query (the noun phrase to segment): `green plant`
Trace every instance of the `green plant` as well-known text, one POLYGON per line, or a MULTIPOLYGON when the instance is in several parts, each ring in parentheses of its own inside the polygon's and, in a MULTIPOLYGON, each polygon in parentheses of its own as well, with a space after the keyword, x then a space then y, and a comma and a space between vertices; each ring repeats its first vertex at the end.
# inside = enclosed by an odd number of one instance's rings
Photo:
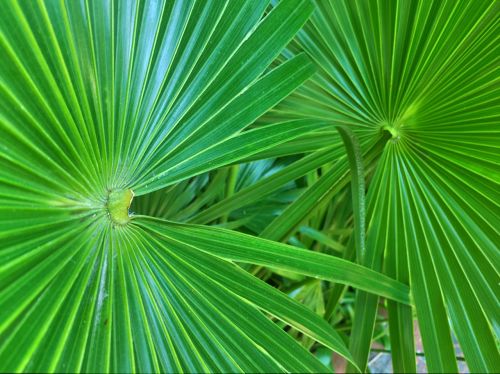
POLYGON ((19 1, 0 2, 0 340, 0 372, 139 372, 276 371, 321 372, 330 370, 316 358, 334 351, 349 361, 349 371, 365 371, 375 328, 384 335, 384 323, 377 320, 377 309, 387 309, 394 371, 416 371, 413 337, 414 310, 421 329, 429 371, 457 371, 452 330, 472 371, 498 371, 498 218, 500 145, 497 30, 499 5, 495 2, 330 1, 286 0, 270 4, 266 1, 19 1))
MULTIPOLYGON (((299 52, 306 51, 320 71, 295 92, 292 97, 274 110, 273 121, 291 118, 329 119, 338 124, 349 124, 362 141, 365 153, 383 135, 390 136, 372 173, 366 198, 367 220, 366 245, 360 244, 347 257, 410 285, 423 340, 428 370, 438 372, 452 372, 458 370, 450 331, 456 335, 470 369, 477 372, 498 371, 500 364, 498 350, 498 293, 499 237, 497 228, 499 213, 499 93, 497 65, 499 50, 496 40, 499 3, 484 1, 472 2, 348 1, 328 2, 318 1, 316 11, 285 54, 288 58, 299 52)), ((345 163, 337 162, 338 167, 323 176, 266 228, 262 235, 279 241, 290 234, 319 201, 311 201, 311 196, 324 196, 322 204, 327 204, 330 196, 342 185, 338 178, 348 170, 345 163)), ((412 308, 389 301, 387 305, 395 371, 416 371, 412 308)), ((378 303, 376 296, 358 292, 355 303, 357 307, 350 342, 350 350, 360 367, 366 366, 378 303)))

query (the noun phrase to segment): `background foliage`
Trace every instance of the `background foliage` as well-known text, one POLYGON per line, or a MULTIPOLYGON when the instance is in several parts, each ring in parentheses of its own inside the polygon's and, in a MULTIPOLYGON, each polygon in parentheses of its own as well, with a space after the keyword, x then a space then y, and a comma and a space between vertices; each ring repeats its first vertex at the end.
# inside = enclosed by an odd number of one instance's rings
MULTIPOLYGON (((8 0, 0 3, 0 341, 0 371, 58 372, 261 371, 324 372, 333 369, 332 350, 349 361, 348 371, 365 371, 374 340, 391 353, 394 371, 415 372, 414 320, 418 321, 429 372, 457 372, 456 338, 471 372, 496 372, 500 366, 498 346, 498 242, 500 143, 498 1, 280 1, 53 1, 19 2, 8 0), (114 196, 124 196, 133 189, 132 217, 119 222, 113 208, 114 196)), ((124 213, 129 199, 118 203, 124 213)))

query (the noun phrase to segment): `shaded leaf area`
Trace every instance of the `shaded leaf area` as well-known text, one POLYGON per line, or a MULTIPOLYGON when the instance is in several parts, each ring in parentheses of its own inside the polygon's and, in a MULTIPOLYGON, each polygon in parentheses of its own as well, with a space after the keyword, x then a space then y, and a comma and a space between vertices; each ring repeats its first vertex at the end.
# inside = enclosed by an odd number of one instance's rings
MULTIPOLYGON (((109 196, 143 195, 164 187, 182 189, 193 176, 267 152, 310 131, 325 128, 325 121, 293 120, 247 130, 247 126, 289 94, 315 71, 305 55, 297 56, 273 69, 267 69, 309 16, 314 7, 307 0, 288 0, 271 9, 266 1, 42 1, 34 3, 7 1, 0 3, 0 242, 0 371, 59 372, 199 372, 214 371, 233 372, 326 371, 324 366, 268 316, 272 316, 349 359, 348 348, 329 324, 297 302, 239 268, 230 261, 182 239, 182 229, 168 236, 154 231, 143 217, 122 225, 111 222, 108 210, 109 196)), ((409 301, 407 287, 387 277, 387 283, 374 291, 399 292, 398 301, 409 301)), ((113 201, 113 209, 126 209, 125 201, 113 201)), ((244 245, 245 252, 253 252, 252 245, 244 245)), ((126 212, 116 212, 126 223, 126 212)))
MULTIPOLYGON (((445 1, 436 2, 380 1, 317 1, 313 16, 283 54, 287 59, 305 51, 319 69, 314 76, 262 119, 262 123, 279 120, 304 118, 331 121, 332 126, 342 124, 350 127, 359 138, 369 171, 371 165, 366 159, 367 148, 385 132, 391 137, 379 152, 380 159, 373 173, 368 172, 366 254, 357 260, 362 265, 387 274, 410 285, 415 303, 415 310, 404 305, 387 301, 394 371, 415 371, 412 312, 418 316, 429 372, 456 372, 457 366, 451 337, 453 332, 457 337, 470 370, 476 372, 497 371, 500 360, 497 342, 499 336, 498 305, 499 233, 496 223, 500 214, 499 176, 500 151, 498 57, 497 28, 498 1, 467 2, 445 1)), ((300 224, 313 218, 313 196, 325 196, 340 175, 340 163, 327 183, 323 175, 263 231, 265 237, 284 241, 293 236, 300 224)), ((359 367, 365 369, 372 339, 379 297, 360 291, 356 295, 354 322, 350 340, 350 349, 359 367)), ((352 250, 346 258, 355 259, 352 250)))

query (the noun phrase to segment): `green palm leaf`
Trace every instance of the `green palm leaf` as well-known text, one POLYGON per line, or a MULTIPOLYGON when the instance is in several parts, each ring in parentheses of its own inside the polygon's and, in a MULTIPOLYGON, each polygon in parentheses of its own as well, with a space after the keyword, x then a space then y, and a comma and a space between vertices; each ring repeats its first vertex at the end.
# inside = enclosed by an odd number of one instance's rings
MULTIPOLYGON (((446 372, 457 371, 451 332, 457 337, 470 369, 477 372, 497 371, 499 366, 498 335, 499 234, 496 225, 500 213, 499 200, 500 128, 498 70, 498 2, 317 1, 314 14, 284 55, 288 57, 305 50, 320 71, 287 100, 275 108, 265 121, 304 118, 329 121, 350 126, 357 134, 365 151, 385 133, 387 137, 372 180, 368 185, 366 257, 360 259, 361 264, 389 275, 410 285, 423 339, 425 355, 429 371, 446 372)), ((264 231, 264 236, 285 240, 309 216, 316 201, 310 195, 326 196, 341 173, 339 160, 336 175, 322 177, 264 231)), ((408 307, 388 300, 390 331, 394 369, 398 371, 415 371, 412 310, 408 307)), ((378 297, 358 291, 354 324, 350 343, 351 351, 360 368, 366 368, 377 307, 378 297)))
POLYGON ((328 369, 311 354, 312 340, 348 359, 350 370, 366 370, 381 297, 388 311, 393 369, 402 372, 415 372, 414 313, 418 317, 428 371, 458 371, 453 343, 455 336, 472 372, 499 371, 498 272, 499 158, 498 2, 323 1, 285 0, 280 2, 256 1, 55 1, 19 2, 7 0, 0 4, 0 277, 0 371, 56 372, 323 372, 328 369), (348 339, 332 328, 334 312, 347 286, 356 306, 348 339), (245 270, 257 273, 299 280, 276 289, 245 270), (137 216, 128 214, 133 196, 137 216), (288 241, 304 249, 268 240, 288 241), (260 238, 229 229, 256 233, 260 238), (213 222, 223 227, 201 226, 213 222), (267 157, 274 159, 243 164, 267 157))
MULTIPOLYGON (((178 228, 164 236, 171 224, 162 220, 154 224, 144 217, 131 218, 127 210, 134 195, 143 195, 167 186, 182 192, 191 177, 263 152, 313 130, 325 128, 324 121, 288 121, 246 131, 247 126, 293 91, 315 71, 305 55, 297 56, 268 71, 269 66, 314 9, 307 0, 288 0, 269 10, 267 1, 116 1, 69 1, 65 3, 47 0, 36 2, 5 1, 0 4, 0 234, 0 371, 89 372, 324 371, 326 367, 262 312, 272 315, 352 361, 347 347, 332 327, 305 307, 237 267, 225 253, 210 253, 211 247, 188 240, 178 228)), ((355 285, 408 304, 408 287, 358 265, 333 260, 340 274, 332 274, 325 266, 321 277, 355 285), (360 273, 360 281, 349 275, 349 269, 360 273)), ((288 247, 238 236, 238 250, 251 255, 246 261, 273 266, 292 249, 288 247), (251 247, 270 246, 276 254, 270 258, 251 247)), ((320 254, 291 268, 311 275, 311 266, 324 260, 320 254)), ((216 242, 229 233, 210 230, 205 238, 216 242)), ((290 252, 300 261, 303 252, 290 252)))

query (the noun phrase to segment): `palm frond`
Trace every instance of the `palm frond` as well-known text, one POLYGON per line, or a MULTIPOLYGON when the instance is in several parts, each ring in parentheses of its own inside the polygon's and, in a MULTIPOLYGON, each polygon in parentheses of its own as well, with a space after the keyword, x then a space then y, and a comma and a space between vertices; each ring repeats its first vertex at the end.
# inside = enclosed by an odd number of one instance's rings
MULTIPOLYGON (((0 232, 0 371, 60 372, 87 372, 324 371, 324 366, 258 309, 272 314, 350 359, 349 351, 332 328, 317 315, 218 256, 202 253, 174 235, 167 240, 134 223, 127 211, 131 198, 178 183, 173 188, 186 184, 189 178, 248 157, 322 126, 321 122, 293 121, 245 131, 248 125, 290 93, 314 72, 314 67, 303 54, 268 71, 268 67, 310 15, 313 6, 306 0, 288 0, 269 10, 267 1, 235 1, 226 2, 184 1, 78 1, 2 2, 0 22, 0 232)), ((403 285, 390 280, 406 293, 403 285)))
MULTIPOLYGON (((498 24, 499 2, 483 1, 476 2, 340 1, 317 1, 314 14, 283 55, 288 57, 305 51, 318 67, 318 73, 263 119, 263 123, 279 120, 306 118, 350 126, 360 139, 364 150, 385 132, 388 136, 368 189, 367 204, 367 255, 361 264, 394 277, 410 285, 421 330, 428 371, 457 372, 452 332, 456 335, 471 371, 495 371, 500 361, 498 346, 498 270, 500 238, 496 224, 499 214, 499 145, 498 24)), ((412 312, 409 307, 388 301, 394 370, 399 371, 415 371, 412 312)), ((359 292, 357 296, 355 322, 351 337, 351 351, 361 370, 366 367, 378 302, 378 297, 359 292)), ((303 222, 310 214, 308 209, 296 217, 294 207, 305 203, 312 192, 324 185, 325 194, 335 178, 329 183, 324 182, 325 175, 293 204, 264 231, 271 232, 282 222, 303 222)), ((290 225, 290 232, 272 238, 285 239, 296 229, 290 225)))

